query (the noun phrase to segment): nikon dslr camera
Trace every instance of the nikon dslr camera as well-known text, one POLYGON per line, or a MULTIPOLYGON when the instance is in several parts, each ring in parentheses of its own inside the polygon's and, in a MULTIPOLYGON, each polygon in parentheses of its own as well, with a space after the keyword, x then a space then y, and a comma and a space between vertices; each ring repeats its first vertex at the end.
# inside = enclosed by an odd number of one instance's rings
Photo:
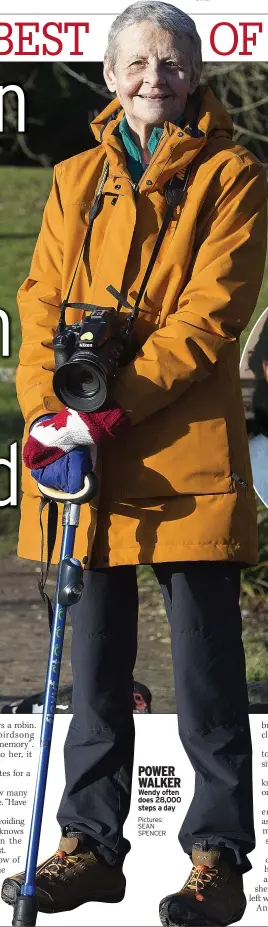
POLYGON ((53 388, 56 395, 65 405, 77 411, 85 411, 92 412, 98 410, 105 404, 108 390, 108 381, 114 377, 117 367, 123 366, 134 358, 140 347, 129 317, 122 323, 122 315, 119 322, 119 312, 112 308, 105 309, 97 306, 87 304, 85 317, 83 321, 70 325, 60 322, 56 335, 53 341, 55 357, 55 372, 53 380, 53 388))

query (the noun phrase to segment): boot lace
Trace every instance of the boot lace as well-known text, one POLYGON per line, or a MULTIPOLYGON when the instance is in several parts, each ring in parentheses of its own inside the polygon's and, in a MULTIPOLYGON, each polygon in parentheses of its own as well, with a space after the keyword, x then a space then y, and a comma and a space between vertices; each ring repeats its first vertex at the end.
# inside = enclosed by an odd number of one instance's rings
POLYGON ((218 875, 218 869, 214 868, 209 868, 205 866, 199 865, 197 866, 193 866, 190 876, 186 883, 184 887, 195 893, 195 896, 198 901, 203 901, 204 899, 202 892, 207 886, 211 884, 213 879, 218 875))
POLYGON ((73 866, 77 863, 78 855, 74 856, 69 856, 63 851, 58 851, 54 857, 51 861, 42 871, 42 875, 47 875, 49 878, 60 875, 73 866))

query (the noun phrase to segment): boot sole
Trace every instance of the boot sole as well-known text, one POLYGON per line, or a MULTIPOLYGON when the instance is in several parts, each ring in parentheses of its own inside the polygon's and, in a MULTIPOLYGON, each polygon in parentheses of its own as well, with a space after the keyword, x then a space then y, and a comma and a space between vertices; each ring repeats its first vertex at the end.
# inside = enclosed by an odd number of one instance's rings
POLYGON ((246 908, 246 904, 241 908, 236 917, 231 920, 217 920, 217 924, 215 924, 215 920, 210 920, 206 917, 197 916, 196 912, 189 910, 182 911, 180 920, 176 922, 170 919, 168 908, 170 903, 170 899, 160 905, 159 912, 160 921, 163 927, 228 927, 228 925, 236 923, 242 919, 246 908))
MULTIPOLYGON (((105 891, 101 892, 91 893, 91 897, 84 897, 69 906, 48 906, 37 898, 38 904, 38 910, 42 913, 52 914, 72 910, 84 904, 92 902, 109 903, 119 903, 124 899, 125 893, 125 887, 119 892, 114 892, 114 895, 111 891, 105 895, 105 891)), ((20 895, 20 887, 17 882, 18 891, 16 891, 16 885, 7 884, 3 883, 1 894, 2 900, 9 905, 14 907, 17 899, 20 895)))

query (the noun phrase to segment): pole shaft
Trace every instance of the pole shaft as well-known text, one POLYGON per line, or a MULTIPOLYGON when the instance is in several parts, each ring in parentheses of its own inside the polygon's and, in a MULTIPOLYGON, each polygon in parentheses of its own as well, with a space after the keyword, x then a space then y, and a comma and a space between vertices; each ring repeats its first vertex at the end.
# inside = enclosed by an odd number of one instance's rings
MULTIPOLYGON (((25 871, 25 879, 21 889, 21 895, 35 895, 35 875, 39 846, 43 810, 52 734, 58 689, 67 607, 58 605, 58 596, 60 572, 59 567, 56 589, 47 673, 40 742, 40 752, 31 822, 25 871)), ((64 556, 72 556, 76 529, 76 524, 70 524, 74 519, 68 517, 68 524, 64 523, 60 559, 60 566, 64 556)))

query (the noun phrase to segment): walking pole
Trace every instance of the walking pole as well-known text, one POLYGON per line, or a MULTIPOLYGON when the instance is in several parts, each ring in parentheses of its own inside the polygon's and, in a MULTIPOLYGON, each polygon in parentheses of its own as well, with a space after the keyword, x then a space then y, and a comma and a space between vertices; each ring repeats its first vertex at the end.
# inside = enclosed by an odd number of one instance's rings
POLYGON ((40 743, 40 751, 32 813, 25 870, 25 879, 15 903, 12 927, 35 927, 38 910, 36 893, 35 876, 39 845, 53 725, 56 705, 67 608, 79 600, 83 590, 83 571, 80 561, 73 558, 74 539, 80 516, 80 505, 96 496, 98 489, 98 479, 92 471, 85 479, 84 488, 74 495, 49 489, 38 484, 43 495, 64 503, 62 523, 63 529, 61 549, 57 580, 45 690, 40 743))

